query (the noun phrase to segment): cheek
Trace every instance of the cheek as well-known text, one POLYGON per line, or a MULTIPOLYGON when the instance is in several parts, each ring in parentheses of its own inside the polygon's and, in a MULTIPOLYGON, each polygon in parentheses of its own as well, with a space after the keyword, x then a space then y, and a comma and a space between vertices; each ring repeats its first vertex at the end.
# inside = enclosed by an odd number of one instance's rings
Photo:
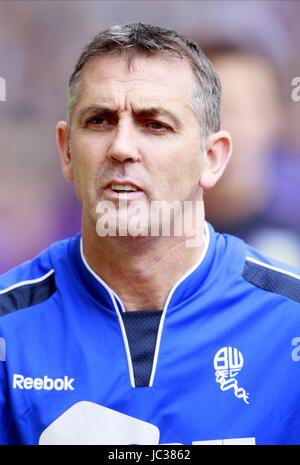
POLYGON ((163 198, 169 198, 172 200, 175 198, 182 199, 187 198, 198 188, 203 157, 195 144, 181 144, 180 148, 177 144, 173 149, 163 152, 157 153, 157 157, 154 157, 151 161, 151 167, 152 177, 159 192, 158 195, 163 198))
POLYGON ((72 148, 73 166, 74 179, 75 187, 77 195, 82 203, 84 203, 85 199, 95 196, 95 192, 96 182, 98 175, 100 167, 99 166, 100 158, 97 154, 97 151, 93 150, 93 147, 88 143, 81 142, 77 144, 72 148))
POLYGON ((182 185, 186 184, 190 184, 194 181, 200 177, 201 169, 202 161, 201 163, 202 158, 200 150, 195 149, 195 144, 186 144, 179 150, 178 150, 172 154, 170 168, 169 176, 174 178, 174 180, 179 181, 182 185))

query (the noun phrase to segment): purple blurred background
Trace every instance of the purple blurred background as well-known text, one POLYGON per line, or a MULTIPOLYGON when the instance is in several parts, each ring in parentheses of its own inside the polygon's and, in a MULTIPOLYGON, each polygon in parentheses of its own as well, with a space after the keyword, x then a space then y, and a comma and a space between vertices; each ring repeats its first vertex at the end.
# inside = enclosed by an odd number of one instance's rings
POLYGON ((300 184, 300 104, 291 100, 291 82, 293 77, 300 76, 299 40, 300 3, 295 1, 74 1, 0 1, 0 76, 6 80, 6 102, 0 102, 0 273, 33 256, 53 241, 72 235, 80 230, 80 209, 71 186, 65 182, 61 174, 55 142, 55 126, 57 121, 64 118, 67 82, 82 48, 99 31, 113 24, 132 22, 142 22, 173 28, 194 38, 210 50, 211 58, 220 74, 224 89, 224 103, 222 111, 222 124, 232 132, 235 146, 233 162, 226 178, 220 182, 214 193, 207 193, 207 218, 221 230, 236 233, 270 255, 300 266, 300 216, 299 212, 300 184), (221 49, 224 44, 229 45, 229 53, 221 49), (240 49, 234 54, 230 47, 240 49))

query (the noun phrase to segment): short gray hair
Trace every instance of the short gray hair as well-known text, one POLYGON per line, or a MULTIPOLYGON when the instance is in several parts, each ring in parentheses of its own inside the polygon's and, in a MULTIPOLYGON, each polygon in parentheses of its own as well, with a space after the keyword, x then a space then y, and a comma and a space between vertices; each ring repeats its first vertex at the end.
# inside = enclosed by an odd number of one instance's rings
POLYGON ((80 81, 82 68, 94 58, 108 55, 112 56, 121 55, 126 56, 129 68, 138 56, 149 57, 161 54, 172 55, 185 60, 190 64, 195 78, 195 87, 190 104, 198 119, 204 137, 220 129, 220 111, 221 89, 220 81, 210 62, 196 42, 172 30, 140 23, 133 23, 124 25, 116 25, 97 34, 91 42, 87 44, 81 55, 69 80, 67 116, 68 122, 70 122, 74 106, 80 93, 80 81))

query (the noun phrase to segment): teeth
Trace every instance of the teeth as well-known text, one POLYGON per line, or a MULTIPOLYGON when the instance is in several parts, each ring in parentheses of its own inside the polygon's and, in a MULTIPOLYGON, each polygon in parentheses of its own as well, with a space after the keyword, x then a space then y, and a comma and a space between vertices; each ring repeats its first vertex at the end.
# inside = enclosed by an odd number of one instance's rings
POLYGON ((135 187, 131 185, 113 185, 111 186, 112 190, 117 191, 135 191, 139 190, 135 187))

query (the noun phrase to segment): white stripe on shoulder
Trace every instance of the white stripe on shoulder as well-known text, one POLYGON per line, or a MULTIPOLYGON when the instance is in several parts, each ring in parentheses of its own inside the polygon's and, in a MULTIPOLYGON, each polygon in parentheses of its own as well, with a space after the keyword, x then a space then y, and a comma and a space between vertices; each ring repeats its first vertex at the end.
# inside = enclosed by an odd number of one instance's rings
POLYGON ((246 261, 248 261, 252 262, 269 269, 273 270, 300 280, 300 274, 297 274, 293 272, 288 271, 284 269, 271 265, 256 259, 252 257, 246 256, 246 261))
POLYGON ((12 290, 26 285, 33 284, 41 282, 45 280, 51 275, 54 273, 54 269, 52 269, 44 275, 38 278, 34 278, 36 279, 22 281, 11 286, 0 291, 0 294, 4 294, 12 290))

